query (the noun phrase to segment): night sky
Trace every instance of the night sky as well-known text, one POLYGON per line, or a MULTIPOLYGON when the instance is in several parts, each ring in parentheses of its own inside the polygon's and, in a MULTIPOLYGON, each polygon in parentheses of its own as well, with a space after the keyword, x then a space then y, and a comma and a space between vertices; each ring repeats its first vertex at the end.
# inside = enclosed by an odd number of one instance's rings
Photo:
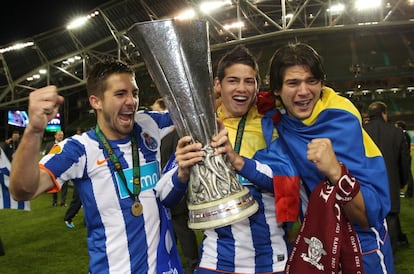
POLYGON ((0 20, 1 24, 0 37, 0 45, 17 42, 22 39, 28 38, 46 31, 64 26, 77 15, 82 15, 86 14, 105 2, 110 2, 107 0, 38 0, 37 1, 29 0, 24 1, 20 0, 8 1, 3 3, 3 7, 0 11, 0 20))

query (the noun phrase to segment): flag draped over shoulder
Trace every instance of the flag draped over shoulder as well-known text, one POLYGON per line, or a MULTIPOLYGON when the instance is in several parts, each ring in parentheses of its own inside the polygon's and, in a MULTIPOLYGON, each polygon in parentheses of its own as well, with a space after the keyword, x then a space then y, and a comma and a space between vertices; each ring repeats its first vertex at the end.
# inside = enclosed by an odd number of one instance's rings
POLYGON ((11 209, 15 209, 30 210, 30 201, 24 201, 20 202, 13 200, 11 196, 8 188, 9 184, 10 166, 11 166, 9 161, 7 157, 2 149, 0 149, 0 186, 0 209, 4 209, 8 208, 11 209))
MULTIPOLYGON (((280 150, 274 157, 282 155, 287 156, 295 168, 286 169, 288 163, 280 165, 276 159, 271 166, 275 177, 292 176, 297 172, 310 194, 306 215, 294 244, 286 269, 286 273, 326 273, 325 269, 333 269, 332 274, 341 267, 343 273, 361 273, 354 269, 361 269, 361 254, 370 254, 378 251, 387 236, 384 220, 390 208, 390 203, 388 181, 384 160, 379 149, 362 127, 360 114, 353 104, 345 98, 337 94, 330 88, 324 86, 320 99, 316 104, 311 116, 303 121, 285 114, 284 110, 280 112, 273 110, 275 104, 264 94, 265 99, 258 105, 261 111, 267 111, 266 115, 271 115, 279 134, 278 142, 273 142, 273 151, 280 150), (347 169, 341 177, 355 178, 355 180, 344 180, 345 182, 358 181, 360 190, 365 202, 365 211, 370 225, 370 229, 364 229, 355 224, 351 225, 342 210, 337 204, 338 191, 344 187, 336 185, 336 189, 324 183, 326 179, 324 174, 320 173, 314 164, 307 159, 307 144, 316 138, 329 138, 338 160, 343 163, 342 167, 347 169), (282 167, 277 170, 277 164, 282 167)), ((274 179, 275 193, 280 188, 274 179)), ((362 261, 369 264, 369 258, 362 261)))
MULTIPOLYGON (((273 174, 273 179, 275 199, 275 204, 277 219, 278 222, 296 222, 299 216, 300 198, 300 182, 299 173, 291 160, 287 147, 282 144, 283 142, 281 138, 276 138, 274 141, 268 140, 267 141, 268 146, 264 149, 257 151, 254 157, 254 159, 271 167, 273 174)), ((257 94, 258 98, 257 105, 258 112, 266 118, 261 120, 267 123, 262 125, 263 130, 271 128, 280 122, 282 115, 275 107, 275 101, 271 93, 266 91, 262 91, 257 94)))
POLYGON ((302 121, 284 114, 277 127, 280 136, 286 144, 290 152, 302 179, 311 191, 324 179, 324 175, 319 172, 314 164, 307 159, 307 144, 314 138, 330 138, 338 160, 345 164, 351 174, 359 181, 365 201, 369 201, 366 205, 367 217, 372 226, 382 226, 382 222, 377 223, 386 216, 390 208, 388 180, 384 161, 380 151, 370 137, 363 129, 359 112, 349 100, 337 94, 330 88, 324 86, 321 98, 315 106, 313 113, 310 117, 302 121))
POLYGON ((277 219, 278 222, 294 222, 298 220, 300 203, 300 180, 298 172, 289 157, 288 153, 283 145, 280 144, 281 140, 277 138, 265 149, 259 151, 255 154, 254 159, 271 167, 273 172, 273 179, 275 199, 275 204, 277 219))

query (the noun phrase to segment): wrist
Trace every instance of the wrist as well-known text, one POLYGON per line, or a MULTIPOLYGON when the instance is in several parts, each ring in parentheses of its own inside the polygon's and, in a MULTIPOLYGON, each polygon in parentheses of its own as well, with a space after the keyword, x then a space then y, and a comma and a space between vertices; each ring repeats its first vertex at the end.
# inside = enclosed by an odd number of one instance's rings
POLYGON ((31 124, 29 123, 26 128, 24 132, 25 135, 31 135, 35 136, 39 138, 43 138, 44 132, 44 127, 43 129, 31 126, 31 124))
POLYGON ((235 155, 230 163, 232 166, 236 171, 240 171, 242 169, 244 165, 244 161, 243 157, 239 156, 241 155, 236 154, 235 155))
POLYGON ((350 174, 348 170, 344 164, 340 163, 341 169, 341 175, 337 182, 336 181, 337 192, 336 199, 341 203, 346 203, 350 201, 357 195, 360 190, 360 185, 358 181, 350 174))
POLYGON ((335 164, 334 168, 332 168, 330 173, 327 177, 330 183, 333 185, 337 184, 338 180, 339 181, 343 174, 343 165, 341 162, 337 162, 337 164, 335 164))

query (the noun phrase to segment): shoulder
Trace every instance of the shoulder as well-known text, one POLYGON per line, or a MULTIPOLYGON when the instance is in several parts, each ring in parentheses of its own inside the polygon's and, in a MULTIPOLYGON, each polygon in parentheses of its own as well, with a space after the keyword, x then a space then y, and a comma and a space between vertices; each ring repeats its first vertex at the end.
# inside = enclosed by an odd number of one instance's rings
POLYGON ((321 100, 324 104, 325 108, 336 108, 344 110, 349 112, 356 116, 360 116, 359 112, 353 103, 347 98, 341 95, 337 94, 334 90, 330 88, 325 86, 323 89, 322 100, 321 100))
POLYGON ((152 126, 156 125, 156 120, 154 119, 154 115, 150 114, 152 113, 141 111, 140 111, 136 113, 135 118, 135 122, 141 127, 146 127, 151 125, 152 126))
POLYGON ((173 124, 171 118, 170 114, 168 112, 164 112, 152 111, 142 110, 144 111, 138 111, 135 116, 135 120, 140 126, 144 126, 147 124, 154 124, 154 123, 159 127, 157 128, 162 128, 170 126, 173 124))

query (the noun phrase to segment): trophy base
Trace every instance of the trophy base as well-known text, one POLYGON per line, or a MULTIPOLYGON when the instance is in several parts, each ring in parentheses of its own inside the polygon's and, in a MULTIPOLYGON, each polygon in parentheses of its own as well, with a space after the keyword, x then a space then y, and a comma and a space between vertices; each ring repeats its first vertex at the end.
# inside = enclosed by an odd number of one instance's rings
POLYGON ((229 225, 249 217, 258 211, 258 205, 251 195, 248 189, 245 186, 241 191, 219 200, 196 205, 188 204, 189 214, 189 223, 188 221, 189 228, 197 230, 212 229, 229 225))

